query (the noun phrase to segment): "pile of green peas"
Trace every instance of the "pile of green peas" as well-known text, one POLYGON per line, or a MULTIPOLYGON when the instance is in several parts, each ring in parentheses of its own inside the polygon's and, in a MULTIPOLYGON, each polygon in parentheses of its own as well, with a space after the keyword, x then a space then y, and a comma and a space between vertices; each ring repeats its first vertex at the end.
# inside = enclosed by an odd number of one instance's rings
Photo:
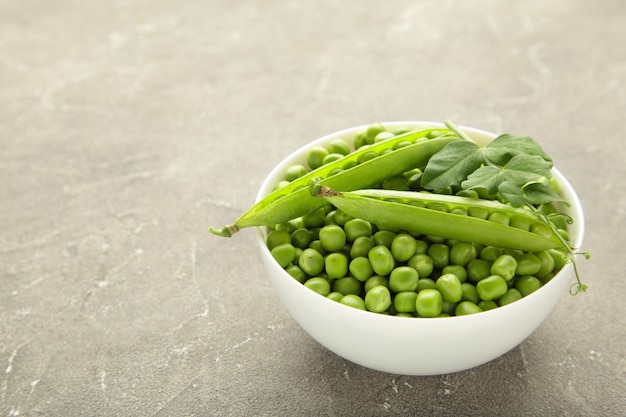
MULTIPOLYGON (((329 204, 303 216, 277 225, 268 231, 266 243, 276 261, 295 279, 314 292, 345 305, 370 312, 405 317, 442 317, 466 315, 489 310, 512 303, 534 292, 551 279, 569 260, 559 249, 531 253, 451 240, 435 236, 414 235, 402 230, 388 230, 362 219, 350 216, 329 204)), ((326 148, 314 147, 307 153, 307 164, 311 170, 350 154, 350 144, 342 139, 334 139, 326 148)), ((381 125, 373 125, 355 136, 353 146, 357 149, 388 138, 403 132, 389 132, 381 125)), ((418 190, 421 171, 416 168, 399 177, 389 178, 379 187, 400 190, 418 190)), ((275 186, 279 188, 307 173, 308 169, 303 165, 293 165, 287 169, 284 180, 275 186)))
POLYGON ((415 236, 402 231, 384 230, 360 218, 353 218, 330 206, 278 226, 268 233, 266 243, 276 261, 294 278, 316 293, 351 307, 378 313, 407 317, 442 317, 478 313, 511 303, 535 291, 552 278, 567 260, 560 251, 554 250, 531 253, 444 239, 433 236, 415 236))

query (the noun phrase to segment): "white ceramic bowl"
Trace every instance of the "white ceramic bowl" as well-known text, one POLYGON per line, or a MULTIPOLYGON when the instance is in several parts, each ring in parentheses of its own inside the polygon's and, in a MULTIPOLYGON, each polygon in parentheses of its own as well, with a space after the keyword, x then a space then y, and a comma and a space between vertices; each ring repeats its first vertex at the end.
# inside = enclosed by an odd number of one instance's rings
MULTIPOLYGON (((568 295, 568 289, 575 281, 572 264, 568 264, 539 290, 513 303, 496 309, 472 315, 442 318, 405 318, 372 313, 346 306, 317 294, 294 279, 276 263, 265 243, 266 231, 257 227, 257 240, 268 275, 282 302, 292 316, 305 331, 327 349, 350 361, 369 368, 394 374, 413 375, 436 375, 466 370, 493 360, 514 348, 529 336, 545 319, 559 300, 568 295)), ((337 137, 350 138, 368 126, 358 126, 325 136, 296 151, 279 163, 262 184, 257 200, 268 194, 276 183, 282 179, 286 168, 295 163, 304 163, 307 149, 316 145, 322 145, 337 137)), ((581 204, 573 188, 556 168, 552 174, 560 183, 563 195, 572 205, 567 211, 574 221, 569 233, 576 247, 582 246, 584 222, 581 204)), ((440 122, 391 122, 382 124, 388 128, 407 127, 411 128, 444 127, 440 122)), ((498 135, 472 128, 460 127, 478 143, 487 143, 498 135)))

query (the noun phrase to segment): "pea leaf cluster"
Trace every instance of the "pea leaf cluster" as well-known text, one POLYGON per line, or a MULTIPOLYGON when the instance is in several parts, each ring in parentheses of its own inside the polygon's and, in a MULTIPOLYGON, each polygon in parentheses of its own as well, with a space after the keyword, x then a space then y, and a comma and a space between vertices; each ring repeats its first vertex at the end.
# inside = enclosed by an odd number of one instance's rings
POLYGON ((451 142, 429 160, 422 177, 422 187, 431 190, 439 190, 451 187, 457 189, 474 190, 485 196, 507 202, 516 207, 530 204, 537 205, 559 201, 567 204, 549 184, 553 162, 549 155, 545 153, 539 144, 528 136, 518 136, 510 134, 502 134, 482 148, 474 142, 464 133, 448 122, 448 126, 466 140, 451 142))

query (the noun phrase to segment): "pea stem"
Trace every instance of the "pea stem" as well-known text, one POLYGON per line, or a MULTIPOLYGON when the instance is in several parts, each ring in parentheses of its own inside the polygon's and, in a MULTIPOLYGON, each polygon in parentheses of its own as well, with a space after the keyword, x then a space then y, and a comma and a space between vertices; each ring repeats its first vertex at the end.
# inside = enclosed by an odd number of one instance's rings
MULTIPOLYGON (((537 209, 534 205, 527 201, 525 205, 538 215, 552 230, 554 235, 561 241, 562 245, 567 251, 567 256, 572 264, 577 282, 570 287, 570 295, 574 296, 587 290, 588 286, 581 282, 581 281, 575 257, 576 254, 572 249, 569 243, 562 236, 558 231, 555 225, 551 222, 546 214, 537 209)), ((586 259, 589 259, 590 255, 588 252, 583 253, 586 259)))
POLYGON ((462 139, 472 143, 476 142, 468 135, 463 131, 456 126, 451 120, 445 120, 444 123, 449 129, 455 133, 462 139))

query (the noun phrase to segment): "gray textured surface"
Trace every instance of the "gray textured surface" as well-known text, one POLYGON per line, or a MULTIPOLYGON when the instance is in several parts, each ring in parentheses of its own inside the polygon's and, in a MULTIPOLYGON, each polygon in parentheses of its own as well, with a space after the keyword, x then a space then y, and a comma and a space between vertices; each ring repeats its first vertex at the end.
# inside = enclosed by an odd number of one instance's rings
POLYGON ((624 254, 626 217, 624 119, 626 112, 626 3, 617 1, 390 1, 380 5, 355 1, 121 1, 0 1, 0 416, 93 416, 480 415, 623 416, 625 411, 624 254), (580 194, 587 218, 585 247, 594 257, 579 265, 591 291, 574 299, 566 295, 545 323, 523 344, 492 363, 458 374, 422 378, 384 374, 361 368, 329 353, 300 330, 278 302, 264 275, 251 230, 228 240, 209 236, 205 227, 230 222, 250 205, 263 178, 277 161, 310 140, 339 129, 372 121, 449 119, 488 130, 528 134, 541 142, 580 194))

